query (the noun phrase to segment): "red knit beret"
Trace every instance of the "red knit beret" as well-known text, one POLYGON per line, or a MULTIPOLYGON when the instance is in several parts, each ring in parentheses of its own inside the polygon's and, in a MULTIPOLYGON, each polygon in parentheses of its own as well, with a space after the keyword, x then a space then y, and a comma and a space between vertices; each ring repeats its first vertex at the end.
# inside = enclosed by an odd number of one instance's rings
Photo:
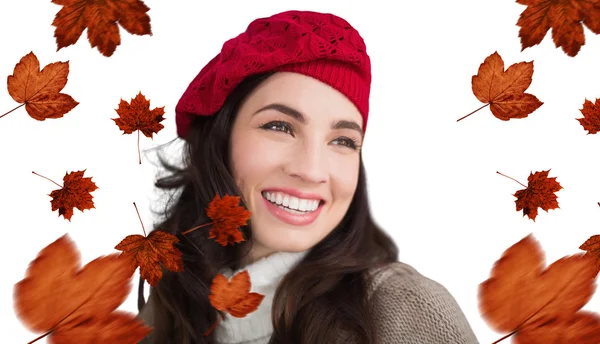
POLYGON ((364 41, 357 31, 345 20, 332 14, 307 11, 286 11, 267 18, 259 18, 250 23, 245 32, 225 42, 219 54, 212 59, 199 73, 189 85, 176 106, 176 120, 178 137, 185 138, 194 116, 209 116, 215 114, 222 106, 233 89, 248 76, 269 71, 285 71, 301 73, 319 80, 338 90, 353 102, 363 117, 363 130, 365 132, 368 118, 371 77, 370 61, 364 41))

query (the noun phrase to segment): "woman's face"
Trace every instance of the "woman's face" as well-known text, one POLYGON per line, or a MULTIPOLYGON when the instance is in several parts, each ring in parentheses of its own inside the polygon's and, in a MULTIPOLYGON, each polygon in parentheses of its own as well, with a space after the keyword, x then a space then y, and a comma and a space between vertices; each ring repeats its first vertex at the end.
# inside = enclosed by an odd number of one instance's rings
POLYGON ((342 94, 328 85, 310 77, 295 73, 281 72, 273 75, 254 90, 242 105, 233 126, 231 140, 231 166, 233 175, 241 189, 249 210, 252 214, 253 261, 277 251, 297 252, 306 250, 317 244, 337 226, 345 215, 353 198, 357 186, 359 170, 359 154, 362 143, 362 117, 353 103, 342 94))

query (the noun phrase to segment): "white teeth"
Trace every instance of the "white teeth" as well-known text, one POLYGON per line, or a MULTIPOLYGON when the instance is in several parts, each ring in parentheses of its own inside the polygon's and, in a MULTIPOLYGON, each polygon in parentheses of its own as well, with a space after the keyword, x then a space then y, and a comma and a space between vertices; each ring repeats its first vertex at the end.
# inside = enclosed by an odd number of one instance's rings
POLYGON ((302 211, 306 211, 309 200, 303 199, 299 201, 298 210, 302 211))
POLYGON ((302 199, 292 196, 286 194, 281 192, 263 192, 263 196, 268 200, 274 203, 282 206, 288 208, 304 212, 311 212, 317 209, 321 200, 302 199))
POLYGON ((300 210, 299 207, 299 199, 296 197, 290 197, 289 205, 288 207, 292 209, 300 210))

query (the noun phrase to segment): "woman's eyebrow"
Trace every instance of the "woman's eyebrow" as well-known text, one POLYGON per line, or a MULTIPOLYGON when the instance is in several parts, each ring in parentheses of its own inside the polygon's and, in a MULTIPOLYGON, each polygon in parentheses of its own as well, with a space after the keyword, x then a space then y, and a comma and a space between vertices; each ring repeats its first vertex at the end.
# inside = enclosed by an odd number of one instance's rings
POLYGON ((357 131, 360 135, 362 139, 364 132, 363 131, 359 124, 353 121, 343 120, 337 120, 332 123, 331 128, 334 129, 351 129, 357 131))
POLYGON ((252 114, 253 116, 260 112, 272 109, 280 112, 293 118, 299 122, 303 124, 307 123, 306 117, 299 111, 286 105, 278 103, 271 103, 261 108, 252 114))
MULTIPOLYGON (((271 103, 261 108, 252 114, 253 116, 263 111, 268 110, 275 110, 291 117, 303 124, 307 123, 306 117, 299 111, 289 106, 279 103, 271 103)), ((363 137, 363 131, 359 124, 353 121, 343 120, 337 120, 332 122, 331 129, 349 129, 357 131, 363 137)))

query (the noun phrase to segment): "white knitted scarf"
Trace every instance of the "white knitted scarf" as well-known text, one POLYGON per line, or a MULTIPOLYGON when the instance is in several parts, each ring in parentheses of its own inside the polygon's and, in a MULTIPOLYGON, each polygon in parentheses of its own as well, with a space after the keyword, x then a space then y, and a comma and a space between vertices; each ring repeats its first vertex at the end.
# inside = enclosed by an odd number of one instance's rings
POLYGON ((227 269, 220 272, 229 279, 240 271, 247 270, 249 274, 251 283, 251 292, 256 292, 265 295, 257 310, 249 314, 243 318, 234 317, 228 314, 219 324, 215 329, 215 336, 219 343, 247 343, 262 342, 262 339, 270 337, 273 330, 271 318, 271 310, 274 293, 280 281, 285 275, 289 271, 309 252, 303 251, 301 252, 277 252, 272 254, 235 271, 227 269))

